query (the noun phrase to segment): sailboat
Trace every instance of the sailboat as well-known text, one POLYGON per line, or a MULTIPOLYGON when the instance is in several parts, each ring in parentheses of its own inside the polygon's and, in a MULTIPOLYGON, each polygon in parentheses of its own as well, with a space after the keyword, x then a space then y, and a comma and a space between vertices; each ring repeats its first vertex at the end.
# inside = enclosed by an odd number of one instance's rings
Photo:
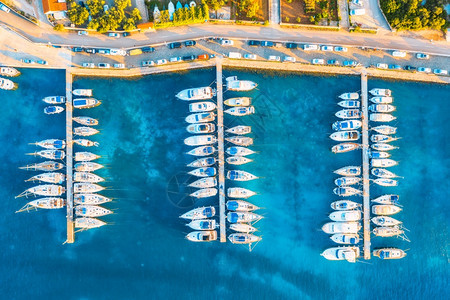
POLYGON ((26 190, 17 196, 15 198, 19 197, 32 195, 45 196, 58 196, 62 195, 65 191, 65 189, 63 186, 59 185, 49 184, 45 184, 47 185, 40 185, 33 187, 30 188, 26 190))
POLYGON ((198 188, 209 188, 217 186, 217 179, 214 177, 204 177, 206 178, 201 178, 195 181, 188 185, 188 186, 198 188))
POLYGON ((96 228, 106 225, 106 223, 100 220, 95 218, 83 217, 77 217, 75 220, 75 228, 88 229, 96 228))
POLYGON ((226 130, 225 131, 229 133, 241 135, 245 135, 246 134, 251 133, 251 126, 238 125, 238 126, 233 127, 226 130))
POLYGON ((217 188, 206 188, 195 191, 189 195, 191 196, 199 199, 202 198, 212 197, 216 195, 217 195, 218 191, 217 188))
POLYGON ((61 184, 65 181, 65 174, 61 173, 55 173, 57 172, 53 173, 44 173, 36 175, 26 180, 27 182, 30 181, 39 181, 48 183, 61 184))
POLYGON ((207 207, 202 207, 193 209, 180 216, 180 218, 193 220, 200 219, 204 219, 213 217, 215 214, 215 209, 212 205, 207 207))
POLYGON ((90 117, 82 116, 78 116, 80 117, 74 117, 73 120, 74 121, 82 125, 89 126, 99 125, 98 124, 98 120, 90 117))
POLYGON ((236 244, 249 244, 257 242, 261 240, 262 238, 249 233, 233 233, 228 236, 228 240, 229 239, 231 243, 236 244))
POLYGON ((98 194, 90 193, 92 194, 74 194, 74 203, 77 204, 96 205, 98 205, 112 201, 113 200, 109 198, 98 194))
POLYGON ((197 167, 195 168, 202 167, 208 167, 214 165, 216 162, 216 158, 212 157, 206 157, 195 160, 187 165, 189 167, 197 167))
POLYGON ((230 98, 224 101, 224 104, 228 106, 249 106, 251 103, 251 98, 249 97, 238 97, 236 98, 230 98))

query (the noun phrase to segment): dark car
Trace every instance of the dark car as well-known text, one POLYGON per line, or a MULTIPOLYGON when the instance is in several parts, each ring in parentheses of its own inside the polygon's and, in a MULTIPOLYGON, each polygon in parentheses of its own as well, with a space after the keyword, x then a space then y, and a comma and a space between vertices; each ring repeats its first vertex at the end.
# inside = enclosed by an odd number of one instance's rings
POLYGON ((141 48, 142 52, 147 53, 154 52, 155 50, 155 48, 151 47, 145 47, 141 48))
POLYGON ((249 40, 248 43, 249 46, 257 46, 261 45, 261 42, 256 40, 249 40))
POLYGON ((407 65, 407 66, 404 67, 404 70, 413 71, 415 71, 417 68, 416 67, 407 65))
POLYGON ((132 35, 131 34, 130 32, 125 32, 122 34, 124 38, 125 37, 132 35))
POLYGON ((85 48, 85 52, 95 54, 97 52, 95 48, 85 48))
POLYGON ((340 65, 340 62, 336 60, 328 60, 327 63, 329 65, 340 65))
POLYGON ((402 69, 400 65, 399 65, 391 64, 393 65, 389 65, 388 68, 394 70, 401 70, 402 69))
POLYGON ((81 47, 73 47, 72 50, 74 52, 83 52, 84 49, 81 47))
POLYGON ((274 43, 270 41, 262 41, 261 44, 261 46, 266 47, 273 47, 274 45, 274 43))
POLYGON ((181 48, 182 46, 183 45, 179 42, 173 42, 175 43, 171 43, 168 45, 169 49, 181 48))
POLYGON ((192 55, 188 56, 183 56, 182 59, 184 61, 192 61, 196 59, 196 56, 192 55))
POLYGON ((291 49, 297 49, 298 47, 299 46, 295 43, 286 43, 286 48, 291 49))
POLYGON ((186 47, 194 46, 196 45, 196 41, 190 40, 189 41, 185 41, 184 44, 186 47))

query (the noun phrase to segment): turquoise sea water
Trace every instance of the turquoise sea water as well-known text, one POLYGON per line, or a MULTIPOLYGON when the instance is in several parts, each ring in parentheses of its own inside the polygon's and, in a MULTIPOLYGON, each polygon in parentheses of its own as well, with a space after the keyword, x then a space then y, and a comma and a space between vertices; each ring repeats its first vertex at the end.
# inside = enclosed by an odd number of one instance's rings
MULTIPOLYGON (((112 225, 77 234, 75 245, 65 245, 65 211, 48 211, 14 214, 27 200, 13 197, 32 185, 22 181, 35 174, 16 169, 37 159, 23 155, 36 149, 27 143, 47 138, 64 138, 64 116, 43 115, 43 96, 64 93, 64 71, 25 70, 17 79, 19 89, 12 92, 0 91, 3 107, 2 111, 0 196, 2 200, 0 224, 0 277, 2 298, 9 299, 226 299, 445 299, 449 289, 449 188, 448 123, 450 86, 369 79, 369 87, 392 88, 395 99, 398 133, 403 138, 395 143, 401 148, 393 152, 393 158, 401 162, 391 170, 403 177, 398 188, 372 188, 373 197, 386 192, 400 194, 404 210, 395 217, 404 221, 411 243, 393 239, 372 238, 372 246, 397 246, 408 250, 408 257, 399 261, 381 261, 375 258, 368 263, 328 262, 319 255, 325 248, 333 246, 327 235, 319 230, 326 221, 330 202, 338 199, 332 192, 334 176, 332 170, 348 164, 360 163, 360 152, 335 155, 328 150, 333 144, 328 137, 337 107, 336 95, 359 89, 359 77, 289 75, 225 70, 225 76, 234 75, 259 82, 258 89, 247 94, 253 98, 257 114, 239 119, 226 117, 226 125, 248 124, 253 126, 255 162, 241 167, 263 179, 243 185, 261 193, 249 200, 265 209, 260 211, 266 218, 257 224, 263 239, 250 254, 244 246, 217 243, 201 244, 188 242, 183 236, 189 231, 178 216, 192 207, 205 204, 217 204, 216 200, 208 199, 194 203, 184 194, 190 191, 180 184, 187 178, 185 164, 191 161, 182 142, 188 135, 185 129, 188 104, 174 99, 174 94, 184 88, 211 84, 215 78, 215 70, 198 70, 187 73, 149 76, 135 79, 77 78, 73 88, 93 88, 96 98, 104 100, 102 106, 79 113, 99 118, 101 133, 93 138, 101 143, 94 151, 103 156, 100 161, 109 167, 97 173, 108 179, 106 195, 117 199, 106 206, 116 214, 102 218, 112 225)), ((226 92, 225 98, 239 94, 226 92)))

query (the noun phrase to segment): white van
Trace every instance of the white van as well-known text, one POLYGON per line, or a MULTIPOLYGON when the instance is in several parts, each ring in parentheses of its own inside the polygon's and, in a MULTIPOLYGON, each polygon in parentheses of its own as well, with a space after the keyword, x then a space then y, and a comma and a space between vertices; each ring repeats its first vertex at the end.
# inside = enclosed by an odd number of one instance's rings
POLYGON ((234 59, 241 59, 242 57, 241 53, 235 52, 229 52, 228 57, 234 59))
POLYGON ((356 9, 351 9, 350 11, 350 15, 352 16, 365 15, 365 9, 361 9, 360 8, 356 9))
POLYGON ((398 50, 392 52, 392 56, 396 57, 400 57, 402 58, 406 57, 406 52, 400 51, 396 51, 398 50))
POLYGON ((305 44, 303 48, 305 52, 306 51, 314 51, 319 49, 318 45, 306 44, 305 44))

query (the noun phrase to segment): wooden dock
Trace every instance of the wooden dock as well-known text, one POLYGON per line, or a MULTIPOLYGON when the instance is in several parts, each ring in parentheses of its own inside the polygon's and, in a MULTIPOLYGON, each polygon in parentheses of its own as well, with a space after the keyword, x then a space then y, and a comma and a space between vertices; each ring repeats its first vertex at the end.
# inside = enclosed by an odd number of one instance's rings
POLYGON ((217 87, 216 91, 217 101, 217 111, 218 153, 218 162, 219 168, 218 172, 219 196, 219 204, 220 226, 220 242, 226 242, 226 221, 225 198, 225 169, 224 146, 224 137, 223 114, 223 90, 222 67, 222 56, 216 56, 216 83, 217 87))
POLYGON ((364 242, 364 259, 369 260, 371 257, 371 241, 370 218, 370 192, 369 169, 369 129, 368 125, 369 121, 368 108, 368 93, 367 74, 364 68, 361 73, 361 100, 362 122, 362 164, 363 186, 363 224, 364 236, 363 234, 364 242))
POLYGON ((74 243, 75 239, 74 209, 73 194, 73 143, 72 141, 73 137, 72 118, 73 114, 72 97, 72 84, 73 78, 70 69, 66 69, 66 177, 66 183, 67 217, 67 243, 74 243))

